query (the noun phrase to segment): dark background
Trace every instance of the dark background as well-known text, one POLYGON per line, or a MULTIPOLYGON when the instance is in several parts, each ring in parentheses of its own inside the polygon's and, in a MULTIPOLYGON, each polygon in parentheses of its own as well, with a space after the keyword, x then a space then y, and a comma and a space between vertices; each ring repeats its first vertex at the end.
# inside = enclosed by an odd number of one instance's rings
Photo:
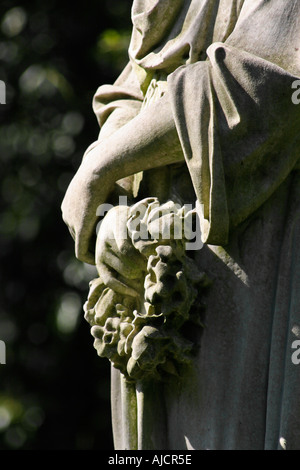
POLYGON ((110 413, 110 374, 108 361, 98 358, 87 322, 83 318, 82 306, 87 297, 89 280, 96 276, 94 268, 75 260, 72 238, 61 219, 60 206, 67 186, 80 163, 84 151, 97 137, 99 129, 91 105, 93 95, 99 85, 113 82, 127 61, 127 50, 130 37, 130 12, 132 0, 87 0, 78 4, 59 0, 17 2, 10 0, 2 0, 0 6, 0 79, 6 83, 6 104, 0 105, 0 159, 1 163, 0 198, 0 339, 7 343, 6 365, 0 365, 0 450, 11 449, 53 450, 58 449, 97 449, 108 450, 113 448, 110 413))

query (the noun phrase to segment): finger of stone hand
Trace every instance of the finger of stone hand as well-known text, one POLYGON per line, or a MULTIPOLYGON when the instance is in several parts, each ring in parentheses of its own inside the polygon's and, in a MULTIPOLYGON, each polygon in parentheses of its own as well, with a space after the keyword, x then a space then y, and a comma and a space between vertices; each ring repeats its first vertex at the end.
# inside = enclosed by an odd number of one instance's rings
POLYGON ((97 264, 97 268, 100 276, 105 285, 106 285, 114 291, 123 295, 128 295, 134 297, 138 297, 138 293, 133 289, 127 286, 116 278, 116 272, 105 264, 106 263, 98 262, 97 264))
POLYGON ((70 233, 73 239, 74 241, 75 239, 75 231, 71 223, 70 222, 69 218, 69 214, 67 210, 65 209, 65 205, 64 200, 61 206, 62 214, 62 218, 64 222, 67 226, 70 233))
POLYGON ((75 254, 77 258, 78 259, 83 262, 93 265, 95 265, 95 255, 89 251, 89 243, 87 239, 82 240, 78 235, 75 237, 75 254))
POLYGON ((143 270, 145 265, 145 259, 137 249, 132 245, 132 241, 124 240, 118 240, 117 238, 116 242, 118 250, 119 253, 124 256, 124 262, 128 263, 128 268, 138 268, 143 270))
POLYGON ((74 241, 75 241, 76 237, 75 234, 75 230, 71 227, 68 226, 69 231, 74 241))
MULTIPOLYGON (((123 255, 118 252, 115 253, 114 251, 107 247, 101 254, 100 261, 113 269, 118 273, 124 277, 130 279, 134 279, 140 276, 140 271, 141 271, 140 267, 135 265, 129 257, 123 255)), ((98 264, 98 258, 97 260, 97 266, 98 264)))

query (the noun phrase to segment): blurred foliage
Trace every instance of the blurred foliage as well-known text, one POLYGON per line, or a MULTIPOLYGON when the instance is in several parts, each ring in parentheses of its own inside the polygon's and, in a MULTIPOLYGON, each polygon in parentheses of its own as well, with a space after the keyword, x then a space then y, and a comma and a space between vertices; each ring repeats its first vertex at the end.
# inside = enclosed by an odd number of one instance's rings
POLYGON ((0 365, 0 449, 112 449, 109 388, 110 374, 108 362, 99 358, 93 348, 89 327, 83 318, 82 306, 87 296, 89 280, 95 276, 94 268, 75 260, 72 238, 61 219, 60 205, 67 187, 88 145, 97 138, 99 128, 91 106, 93 95, 99 85, 113 82, 127 62, 127 51, 130 35, 130 18, 131 0, 87 0, 84 4, 68 3, 64 0, 24 1, 2 0, 0 7, 0 79, 6 83, 6 104, 0 104, 0 145, 1 151, 0 210, 0 339, 7 343, 6 365, 0 365))

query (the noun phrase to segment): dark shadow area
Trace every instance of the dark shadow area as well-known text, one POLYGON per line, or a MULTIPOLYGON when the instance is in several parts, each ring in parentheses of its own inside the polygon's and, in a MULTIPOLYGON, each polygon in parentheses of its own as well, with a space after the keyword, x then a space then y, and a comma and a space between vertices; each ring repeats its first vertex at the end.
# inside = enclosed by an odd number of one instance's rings
POLYGON ((97 1, 89 0, 83 4, 55 0, 34 2, 5 0, 0 4, 0 79, 6 84, 6 104, 0 104, 0 146, 1 150, 0 211, 0 339, 6 343, 6 364, 0 365, 0 449, 71 449, 113 449, 110 412, 110 371, 108 362, 97 357, 88 325, 84 320, 82 307, 87 297, 89 280, 95 276, 94 268, 75 260, 73 242, 61 218, 60 205, 67 187, 80 162, 85 149, 97 138, 99 128, 91 106, 93 95, 99 85, 113 82, 126 63, 130 31, 130 16, 131 0, 97 1))

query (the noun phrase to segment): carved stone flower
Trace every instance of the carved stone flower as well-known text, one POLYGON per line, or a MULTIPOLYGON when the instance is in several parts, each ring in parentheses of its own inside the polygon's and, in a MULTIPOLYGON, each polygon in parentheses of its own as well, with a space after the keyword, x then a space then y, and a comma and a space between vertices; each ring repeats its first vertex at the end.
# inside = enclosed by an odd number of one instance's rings
MULTIPOLYGON (((192 322, 199 326, 201 322, 196 310, 190 316, 190 309, 207 283, 207 277, 199 271, 193 260, 185 254, 184 240, 178 236, 178 229, 185 211, 170 201, 162 206, 158 206, 156 198, 149 198, 132 207, 136 208, 129 211, 128 230, 133 246, 144 256, 145 266, 141 272, 145 273, 143 294, 143 298, 138 298, 116 292, 105 285, 101 279, 101 270, 99 270, 100 277, 91 282, 89 295, 84 307, 86 320, 92 325, 91 332, 95 339, 94 344, 99 356, 108 358, 116 368, 120 370, 128 380, 161 379, 165 380, 169 375, 180 375, 181 368, 190 363, 195 346, 194 342, 186 335, 188 325, 192 322), (169 232, 169 239, 163 236, 169 232), (136 217, 139 208, 140 217, 136 217)), ((144 281, 139 279, 139 284, 144 281)))

